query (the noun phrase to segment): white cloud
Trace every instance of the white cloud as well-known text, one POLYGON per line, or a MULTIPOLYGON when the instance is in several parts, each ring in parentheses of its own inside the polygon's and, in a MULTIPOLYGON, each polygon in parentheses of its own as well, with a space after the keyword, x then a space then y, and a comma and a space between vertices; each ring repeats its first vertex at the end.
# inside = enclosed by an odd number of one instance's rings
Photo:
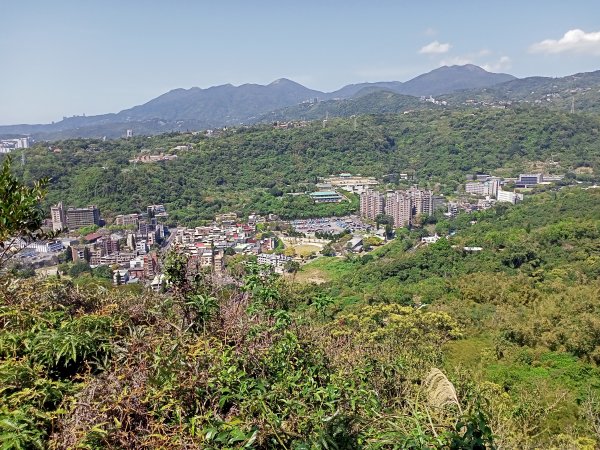
POLYGON ((580 29, 568 30, 559 40, 547 39, 530 46, 529 50, 533 53, 542 53, 553 54, 567 52, 585 53, 595 55, 600 55, 600 31, 587 33, 580 29))
POLYGON ((442 54, 448 52, 452 45, 448 43, 441 43, 436 40, 426 45, 419 50, 419 53, 424 54, 442 54))
POLYGON ((491 63, 483 64, 481 67, 485 70, 491 72, 499 72, 508 70, 512 67, 512 63, 511 59, 507 56, 502 56, 496 61, 491 63))

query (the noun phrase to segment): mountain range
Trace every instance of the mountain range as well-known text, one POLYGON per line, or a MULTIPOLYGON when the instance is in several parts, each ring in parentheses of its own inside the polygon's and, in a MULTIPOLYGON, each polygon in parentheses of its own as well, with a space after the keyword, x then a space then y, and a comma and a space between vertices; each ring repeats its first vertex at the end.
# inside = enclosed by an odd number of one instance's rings
MULTIPOLYGON (((405 82, 396 81, 352 84, 330 93, 313 90, 293 81, 283 78, 266 85, 246 84, 235 86, 228 84, 206 88, 174 89, 143 104, 115 113, 92 116, 75 116, 50 124, 0 126, 0 137, 11 137, 19 135, 30 135, 37 139, 56 139, 74 137, 120 137, 129 129, 140 135, 155 134, 170 131, 198 130, 278 120, 317 119, 327 115, 338 116, 372 113, 393 113, 433 106, 432 102, 424 102, 419 97, 440 96, 450 106, 463 105, 466 101, 486 103, 514 101, 535 103, 543 99, 546 103, 572 96, 574 92, 597 93, 600 86, 600 71, 560 78, 535 77, 520 79, 508 74, 489 72, 477 66, 468 64, 461 66, 443 66, 405 82)), ((586 103, 597 105, 593 98, 586 103)))

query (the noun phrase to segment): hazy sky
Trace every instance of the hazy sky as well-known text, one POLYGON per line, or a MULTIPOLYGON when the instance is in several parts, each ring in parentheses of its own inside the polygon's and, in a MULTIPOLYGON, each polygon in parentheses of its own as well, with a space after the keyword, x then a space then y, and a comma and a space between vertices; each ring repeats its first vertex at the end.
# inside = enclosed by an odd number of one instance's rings
POLYGON ((557 76, 600 69, 600 1, 529 0, 477 1, 448 0, 364 1, 340 0, 252 1, 56 0, 0 0, 0 16, 3 25, 0 35, 0 124, 39 123, 61 120, 63 116, 116 112, 147 101, 173 88, 206 87, 219 84, 267 83, 284 76, 314 89, 332 91, 346 84, 364 81, 405 80, 443 65, 475 63, 489 70, 506 72, 522 77, 534 75, 557 76))

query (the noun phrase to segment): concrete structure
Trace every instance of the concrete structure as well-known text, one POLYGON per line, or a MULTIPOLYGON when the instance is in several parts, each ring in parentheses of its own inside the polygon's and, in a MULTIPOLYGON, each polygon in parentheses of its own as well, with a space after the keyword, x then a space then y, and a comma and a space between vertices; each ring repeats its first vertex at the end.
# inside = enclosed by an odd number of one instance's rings
POLYGON ((10 139, 0 140, 0 153, 9 153, 15 149, 24 149, 30 147, 30 137, 24 137, 22 138, 10 139))
POLYGON ((94 205, 82 208, 68 208, 66 212, 67 221, 67 225, 70 230, 72 230, 87 226, 96 225, 100 225, 100 214, 99 209, 94 205))
POLYGON ((458 215, 459 211, 459 206, 458 202, 449 202, 448 205, 448 209, 446 215, 450 217, 455 217, 458 215))
POLYGON ((66 212, 61 201, 56 205, 51 207, 51 215, 52 227, 53 231, 59 231, 67 227, 67 221, 66 212))
POLYGON ((118 253, 120 249, 119 242, 118 240, 114 240, 109 237, 103 237, 97 241, 96 245, 102 249, 105 255, 110 255, 114 253, 118 253))
POLYGON ((287 262, 292 260, 292 258, 284 255, 274 254, 261 253, 257 255, 257 260, 258 264, 269 265, 273 267, 277 273, 283 273, 285 265, 287 262))
POLYGON ((361 217, 367 218, 371 220, 376 220, 376 217, 381 214, 384 214, 385 208, 385 194, 370 189, 366 189, 360 196, 360 213, 361 217))
POLYGON ((377 180, 373 177, 354 176, 348 173, 343 173, 337 176, 332 176, 324 179, 324 185, 345 190, 351 192, 361 193, 370 188, 379 184, 377 180))
POLYGON ((411 196, 405 191, 396 191, 388 194, 387 193, 385 205, 385 214, 391 216, 393 219, 395 228, 410 226, 413 213, 413 205, 411 196))
POLYGON ((114 271, 113 276, 113 284, 116 285, 120 285, 128 283, 130 279, 129 272, 127 269, 119 269, 114 271))
POLYGON ((486 180, 482 182, 479 181, 475 182, 467 182, 465 185, 465 192, 470 194, 484 197, 488 196, 492 197, 496 197, 498 191, 500 187, 500 178, 491 177, 486 180))
POLYGON ((537 173, 529 174, 520 174, 516 184, 517 187, 523 187, 528 188, 526 187, 534 186, 543 182, 544 181, 542 173, 537 173))
POLYGON ((122 226, 133 226, 137 227, 139 219, 139 214, 128 214, 124 215, 120 215, 116 216, 115 221, 115 225, 122 226))
POLYGON ((408 190, 389 192, 385 195, 379 193, 375 191, 368 190, 361 194, 361 202, 360 206, 361 216, 374 220, 378 214, 385 214, 393 217, 395 228, 407 226, 410 226, 417 215, 432 215, 435 209, 434 205, 438 206, 443 203, 443 197, 440 202, 436 202, 432 191, 420 189, 415 186, 408 190))
POLYGON ((336 192, 332 191, 317 191, 308 195, 313 199, 315 203, 339 203, 344 199, 341 195, 336 192))
POLYGON ((437 242, 441 238, 437 233, 433 235, 435 236, 430 236, 422 237, 421 242, 425 244, 432 244, 437 242))
POLYGON ((355 237, 354 237, 348 242, 346 246, 349 251, 358 253, 358 252, 362 251, 363 245, 363 239, 361 236, 357 236, 355 237))
POLYGON ((61 241, 35 241, 26 246, 28 248, 34 250, 39 253, 52 253, 62 251, 64 247, 61 241))
POLYGON ((411 198, 413 203, 413 215, 430 215, 434 212, 433 203, 433 195, 432 191, 428 190, 419 189, 415 186, 407 191, 411 198))
POLYGON ((147 211, 148 217, 152 218, 154 217, 158 218, 163 217, 168 217, 168 214, 164 205, 160 204, 156 204, 158 205, 150 205, 147 207, 147 211))
POLYGON ((465 192, 469 194, 481 196, 485 196, 489 195, 489 191, 487 186, 485 183, 475 182, 467 182, 465 185, 465 192))
POLYGON ((523 194, 507 191, 498 190, 497 201, 500 202, 508 202, 514 204, 516 204, 518 201, 523 200, 523 194))

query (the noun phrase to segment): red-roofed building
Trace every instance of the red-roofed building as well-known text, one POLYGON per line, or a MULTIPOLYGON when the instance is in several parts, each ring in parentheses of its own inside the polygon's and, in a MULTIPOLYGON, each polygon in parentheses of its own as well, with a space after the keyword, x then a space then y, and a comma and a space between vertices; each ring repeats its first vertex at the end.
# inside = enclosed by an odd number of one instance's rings
POLYGON ((94 233, 90 233, 84 237, 85 240, 92 243, 99 239, 103 235, 97 232, 92 232, 94 233))

